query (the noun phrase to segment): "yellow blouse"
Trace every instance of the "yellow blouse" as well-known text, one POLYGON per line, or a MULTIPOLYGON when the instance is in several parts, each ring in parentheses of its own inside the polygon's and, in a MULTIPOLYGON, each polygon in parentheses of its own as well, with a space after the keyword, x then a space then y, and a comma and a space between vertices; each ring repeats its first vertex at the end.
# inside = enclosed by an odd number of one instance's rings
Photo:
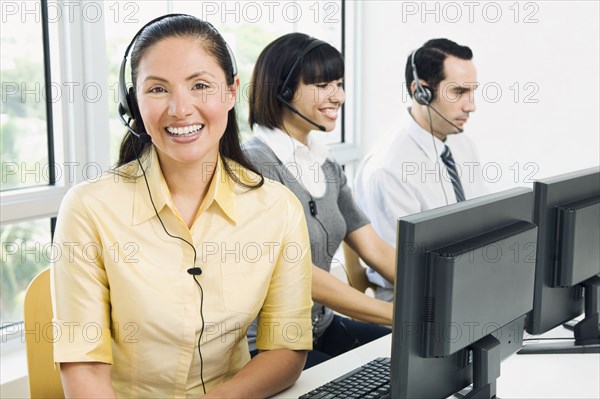
MULTIPOLYGON (((118 396, 186 397, 201 395, 200 363, 197 345, 202 327, 201 306, 204 325, 200 346, 203 359, 203 376, 207 391, 233 376, 249 359, 246 331, 249 324, 258 316, 259 324, 258 348, 264 350, 281 348, 311 350, 311 260, 308 234, 303 210, 295 195, 278 183, 266 179, 262 187, 252 190, 237 185, 224 170, 223 161, 219 159, 208 192, 190 229, 176 209, 161 171, 154 148, 144 160, 149 188, 157 210, 169 233, 193 243, 197 253, 196 265, 203 273, 197 277, 203 293, 187 270, 193 266, 193 249, 181 239, 168 236, 160 224, 151 203, 147 186, 135 161, 123 167, 116 173, 106 173, 98 181, 82 183, 70 190, 62 202, 54 238, 55 260, 52 266, 52 281, 55 334, 54 355, 56 363, 92 361, 112 364, 111 373, 113 386, 118 396)), ((255 174, 228 160, 245 182, 256 182, 255 174)))

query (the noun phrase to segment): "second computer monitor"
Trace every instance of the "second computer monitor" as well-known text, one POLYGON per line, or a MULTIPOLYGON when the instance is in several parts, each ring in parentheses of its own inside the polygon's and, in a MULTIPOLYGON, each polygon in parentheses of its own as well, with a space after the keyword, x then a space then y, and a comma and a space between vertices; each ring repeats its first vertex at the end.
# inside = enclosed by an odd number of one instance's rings
POLYGON ((534 334, 541 334, 584 313, 585 317, 575 328, 574 340, 570 342, 549 343, 530 341, 521 353, 545 353, 600 352, 600 331, 598 311, 600 304, 598 289, 600 285, 600 168, 596 167, 540 180, 534 183, 534 222, 539 226, 534 300, 534 306, 527 324, 527 332, 534 334))
POLYGON ((394 304, 394 320, 392 344, 391 398, 446 398, 473 383, 472 397, 495 397, 495 382, 500 373, 500 361, 521 348, 526 314, 532 309, 537 228, 532 222, 533 195, 531 189, 519 188, 401 218, 398 225, 397 268, 394 304))

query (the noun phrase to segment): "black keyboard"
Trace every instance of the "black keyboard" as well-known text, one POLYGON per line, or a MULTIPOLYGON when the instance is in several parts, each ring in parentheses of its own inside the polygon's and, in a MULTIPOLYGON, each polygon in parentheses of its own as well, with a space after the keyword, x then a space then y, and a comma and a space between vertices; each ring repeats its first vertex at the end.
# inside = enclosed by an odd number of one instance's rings
POLYGON ((355 398, 368 399, 385 399, 390 398, 390 358, 385 358, 381 357, 374 360, 360 367, 355 369, 336 379, 310 392, 299 397, 299 399, 325 399, 342 398, 351 399, 355 398))

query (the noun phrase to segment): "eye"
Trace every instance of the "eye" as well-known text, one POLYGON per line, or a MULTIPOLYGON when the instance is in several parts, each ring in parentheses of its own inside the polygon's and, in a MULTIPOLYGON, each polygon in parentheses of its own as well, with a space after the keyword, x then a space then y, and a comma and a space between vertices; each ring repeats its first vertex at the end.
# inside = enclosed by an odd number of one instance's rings
POLYGON ((195 83, 193 88, 196 90, 204 90, 209 88, 210 86, 202 82, 197 82, 199 83, 195 83))
POLYGON ((153 87, 148 90, 148 93, 164 93, 167 91, 162 87, 153 87))
POLYGON ((326 89, 329 85, 329 83, 321 83, 319 84, 315 84, 315 86, 321 89, 326 89))

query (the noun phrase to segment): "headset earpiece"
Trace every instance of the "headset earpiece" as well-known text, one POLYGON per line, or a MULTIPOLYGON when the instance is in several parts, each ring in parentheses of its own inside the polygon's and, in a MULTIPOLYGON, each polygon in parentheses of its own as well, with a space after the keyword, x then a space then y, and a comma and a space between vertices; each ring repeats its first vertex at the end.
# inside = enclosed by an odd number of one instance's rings
POLYGON ((411 55, 411 62, 413 78, 415 85, 414 100, 419 104, 427 106, 430 105, 434 97, 434 93, 432 89, 427 86, 423 86, 420 81, 417 70, 415 61, 415 57, 418 50, 414 50, 411 55))
POLYGON ((128 113, 131 118, 137 121, 141 121, 141 116, 140 114, 136 96, 135 92, 132 86, 128 89, 128 93, 126 96, 126 102, 128 106, 129 113, 128 113))
POLYGON ((414 96, 416 102, 422 105, 430 105, 433 99, 433 91, 427 86, 417 85, 417 87, 415 91, 414 96))
POLYGON ((302 62, 305 56, 312 51, 318 47, 329 44, 325 42, 317 39, 313 39, 304 49, 300 55, 297 58, 287 74, 281 87, 278 94, 285 101, 290 102, 293 97, 293 93, 292 89, 289 85, 291 81, 295 71, 299 66, 302 62))
POLYGON ((283 99, 284 100, 290 102, 292 99, 293 95, 292 90, 288 87, 289 88, 285 88, 285 90, 282 90, 280 94, 283 99))

